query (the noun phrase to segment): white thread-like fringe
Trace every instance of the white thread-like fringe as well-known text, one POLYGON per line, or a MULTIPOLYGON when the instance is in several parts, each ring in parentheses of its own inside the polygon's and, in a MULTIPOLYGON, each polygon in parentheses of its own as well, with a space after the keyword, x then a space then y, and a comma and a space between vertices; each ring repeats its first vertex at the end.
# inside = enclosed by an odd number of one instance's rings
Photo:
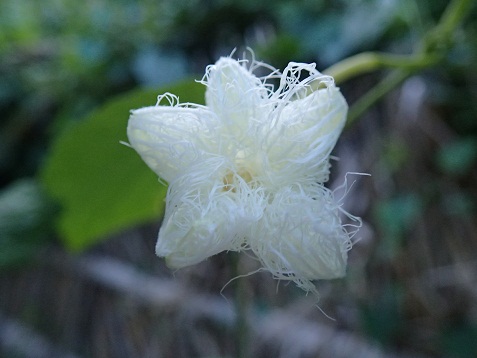
POLYGON ((179 102, 178 96, 168 93, 158 96, 157 105, 132 111, 128 126, 128 135, 131 145, 160 177, 169 183, 165 216, 155 251, 172 267, 178 268, 194 264, 222 251, 251 249, 268 272, 278 279, 292 281, 306 291, 317 293, 312 280, 338 278, 345 274, 348 249, 353 245, 351 240, 360 225, 360 220, 342 209, 342 199, 336 201, 333 193, 323 185, 329 178, 330 154, 344 126, 347 112, 347 104, 331 77, 323 75, 315 69, 315 65, 291 62, 282 73, 269 65, 255 60, 252 52, 252 60, 235 60, 231 58, 222 58, 213 65, 208 66, 200 83, 206 86, 206 106, 179 102), (353 223, 343 225, 340 218, 343 214, 353 223), (268 75, 255 77, 255 71, 267 71, 268 75), (272 82, 278 80, 278 89, 273 89, 272 82))

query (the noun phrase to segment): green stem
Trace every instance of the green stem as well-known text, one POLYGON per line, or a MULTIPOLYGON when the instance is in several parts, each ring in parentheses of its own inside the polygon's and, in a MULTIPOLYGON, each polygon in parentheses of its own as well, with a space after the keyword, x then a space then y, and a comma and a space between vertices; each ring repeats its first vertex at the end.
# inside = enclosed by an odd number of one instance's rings
POLYGON ((425 53, 437 52, 446 53, 452 44, 454 39, 454 34, 457 28, 461 23, 464 17, 468 14, 470 6, 472 5, 472 1, 468 0, 454 0, 446 8, 438 24, 433 29, 429 31, 423 39, 421 51, 425 53))
POLYGON ((454 0, 448 5, 437 26, 436 30, 442 33, 442 36, 447 37, 451 37, 456 29, 460 24, 462 20, 467 14, 469 10, 473 0, 454 0))
POLYGON ((246 280, 240 276, 240 256, 237 254, 232 254, 233 276, 238 278, 235 281, 235 296, 236 318, 236 327, 235 325, 237 341, 236 340, 237 348, 237 358, 248 358, 249 338, 249 327, 247 319, 248 301, 246 285, 246 280))
POLYGON ((351 126, 364 112, 388 93, 400 84, 411 75, 415 72, 407 70, 395 70, 389 74, 380 82, 353 104, 349 111, 346 126, 347 127, 351 126))
POLYGON ((416 71, 433 66, 443 59, 453 41, 454 32, 468 13, 473 0, 452 0, 445 10, 439 22, 424 38, 420 49, 411 55, 396 55, 373 52, 366 52, 345 59, 323 71, 323 73, 334 77, 335 82, 339 84, 359 75, 383 68, 392 68, 396 69, 355 103, 350 109, 347 126, 352 123, 370 107, 416 71))
POLYGON ((365 52, 345 59, 323 71, 323 73, 332 76, 337 84, 339 84, 359 75, 383 68, 396 68, 411 69, 413 70, 427 67, 432 65, 440 59, 436 56, 430 55, 395 55, 372 52, 365 52))

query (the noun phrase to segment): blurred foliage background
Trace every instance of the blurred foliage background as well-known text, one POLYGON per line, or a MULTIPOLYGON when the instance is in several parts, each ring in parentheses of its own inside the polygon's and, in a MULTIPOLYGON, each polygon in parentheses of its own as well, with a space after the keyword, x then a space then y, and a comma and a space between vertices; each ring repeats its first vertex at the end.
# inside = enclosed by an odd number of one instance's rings
MULTIPOLYGON (((320 71, 344 58, 363 51, 382 51, 398 54, 409 54, 438 20, 449 1, 375 0, 257 1, 201 0, 88 0, 81 2, 66 0, 2 0, 0 8, 0 348, 4 356, 35 356, 12 344, 6 329, 12 320, 32 328, 45 339, 80 356, 234 356, 237 350, 234 329, 205 317, 199 324, 187 315, 192 306, 151 313, 127 301, 134 286, 115 286, 91 266, 88 275, 78 268, 83 258, 113 258, 153 277, 168 278, 172 276, 194 294, 216 296, 234 274, 225 255, 219 255, 194 268, 172 274, 153 253, 166 189, 130 149, 123 145, 129 109, 154 104, 156 95, 167 91, 180 95, 181 101, 203 102, 204 88, 193 81, 202 77, 205 66, 234 51, 238 57, 249 46, 257 58, 283 70, 289 61, 316 62, 320 71), (207 349, 197 342, 207 342, 207 349)), ((276 293, 276 282, 261 273, 247 279, 247 295, 253 315, 249 344, 255 356, 345 356, 346 347, 332 355, 327 350, 334 338, 319 346, 319 337, 308 334, 318 348, 306 350, 303 335, 288 346, 270 344, 274 340, 256 328, 276 311, 306 318, 331 330, 337 343, 343 333, 378 350, 377 356, 477 357, 477 259, 477 67, 477 7, 475 3, 455 35, 455 43, 442 62, 413 76, 371 109, 346 131, 337 146, 331 186, 339 186, 345 172, 367 172, 373 176, 359 179, 347 201, 347 210, 362 217, 365 223, 351 256, 347 278, 318 284, 322 295, 320 307, 337 321, 327 320, 292 287, 283 287, 276 293)), ((385 75, 385 69, 339 84, 351 104, 385 75)), ((246 258, 241 258, 244 273, 256 268, 246 258)))

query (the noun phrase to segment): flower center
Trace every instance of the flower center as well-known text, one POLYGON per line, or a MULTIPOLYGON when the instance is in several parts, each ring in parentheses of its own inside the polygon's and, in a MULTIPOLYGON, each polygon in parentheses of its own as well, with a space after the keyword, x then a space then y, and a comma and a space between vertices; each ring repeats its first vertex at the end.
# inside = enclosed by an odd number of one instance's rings
POLYGON ((235 173, 231 172, 228 172, 223 179, 224 187, 223 186, 223 191, 230 191, 234 193, 237 191, 238 184, 237 182, 241 180, 245 181, 246 183, 250 183, 252 180, 252 176, 249 171, 248 171, 244 169, 240 169, 239 171, 235 173))

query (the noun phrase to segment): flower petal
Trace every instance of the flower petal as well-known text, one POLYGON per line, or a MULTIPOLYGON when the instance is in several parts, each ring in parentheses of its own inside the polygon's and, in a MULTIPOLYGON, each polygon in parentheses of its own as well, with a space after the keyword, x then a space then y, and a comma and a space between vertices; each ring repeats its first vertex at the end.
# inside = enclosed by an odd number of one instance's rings
POLYGON ((334 201, 331 191, 320 185, 315 185, 304 188, 297 185, 290 185, 277 192, 267 207, 264 216, 254 228, 252 233, 250 246, 265 268, 273 274, 277 279, 292 280, 302 288, 308 291, 314 291, 314 286, 310 280, 339 278, 345 275, 348 251, 352 245, 350 236, 343 227, 339 217, 340 209, 334 201))
MULTIPOLYGON (((315 181, 322 183, 328 181, 329 167, 329 156, 337 141, 346 121, 348 105, 340 92, 331 82, 326 84, 330 87, 317 90, 304 98, 291 100, 277 106, 270 115, 269 127, 264 127, 263 150, 266 154, 266 165, 264 169, 273 182, 268 184, 279 188, 288 183, 312 177, 315 181)), ((302 90, 304 85, 302 84, 292 91, 302 90)))
POLYGON ((255 122, 264 119, 264 108, 262 108, 269 96, 267 88, 263 84, 261 80, 255 76, 243 65, 234 59, 222 57, 215 64, 208 67, 203 83, 207 85, 206 96, 206 103, 209 108, 219 116, 224 124, 227 131, 224 135, 229 134, 231 139, 238 141, 245 139, 251 126, 255 122))
POLYGON ((210 256, 225 250, 239 251, 245 247, 245 237, 249 236, 249 230, 252 222, 256 222, 262 214, 265 203, 261 190, 253 190, 240 177, 237 173, 231 174, 233 169, 225 159, 217 157, 206 161, 190 168, 190 174, 181 177, 170 184, 167 199, 165 217, 160 231, 156 248, 157 255, 166 258, 167 265, 174 268, 180 268, 198 263, 210 256), (240 182, 228 181, 223 178, 235 178, 240 182))
POLYGON ((191 164, 210 157, 214 153, 218 153, 217 144, 219 139, 218 130, 218 121, 215 115, 204 107, 158 106, 147 107, 132 111, 128 124, 127 133, 131 145, 151 169, 163 179, 170 182, 187 170, 191 164))

